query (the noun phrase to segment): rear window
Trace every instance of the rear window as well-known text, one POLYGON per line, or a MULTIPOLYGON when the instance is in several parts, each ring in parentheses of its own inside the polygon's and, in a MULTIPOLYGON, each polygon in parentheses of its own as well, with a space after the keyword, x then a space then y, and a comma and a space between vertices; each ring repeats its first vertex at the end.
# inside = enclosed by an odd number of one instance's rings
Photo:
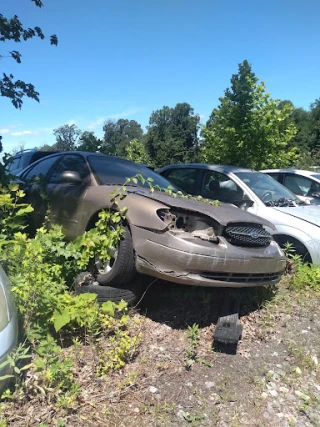
POLYGON ((50 155, 53 154, 57 153, 57 151, 38 151, 33 154, 30 164, 42 158, 50 155))
POLYGON ((14 170, 19 168, 19 164, 20 162, 21 156, 13 158, 12 157, 12 161, 10 158, 10 164, 8 166, 9 171, 14 171, 14 170))
MULTIPOLYGON (((99 183, 103 185, 123 185, 127 178, 131 178, 140 173, 145 179, 150 178, 153 180, 152 185, 154 186, 158 185, 161 189, 165 189, 169 187, 174 187, 167 180, 150 169, 140 165, 115 158, 111 158, 100 156, 89 156, 88 159, 90 166, 99 183)), ((137 185, 149 188, 146 182, 143 186, 139 181, 137 185)))

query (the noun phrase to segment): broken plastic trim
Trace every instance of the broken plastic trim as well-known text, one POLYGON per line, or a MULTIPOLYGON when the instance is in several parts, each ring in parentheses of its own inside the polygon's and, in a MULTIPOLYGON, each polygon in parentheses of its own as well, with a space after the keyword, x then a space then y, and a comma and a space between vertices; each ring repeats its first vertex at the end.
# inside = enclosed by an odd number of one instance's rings
POLYGON ((214 226, 213 221, 208 217, 187 211, 174 209, 159 209, 157 213, 159 217, 166 225, 168 230, 174 235, 178 235, 182 238, 198 238, 202 240, 209 241, 217 243, 219 240, 215 233, 213 226, 214 226))

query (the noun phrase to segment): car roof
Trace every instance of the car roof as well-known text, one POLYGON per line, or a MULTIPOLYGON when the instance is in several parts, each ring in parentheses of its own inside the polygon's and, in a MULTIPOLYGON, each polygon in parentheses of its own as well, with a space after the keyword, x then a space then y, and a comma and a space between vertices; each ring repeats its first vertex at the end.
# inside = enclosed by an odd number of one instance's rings
POLYGON ((294 169, 264 169, 266 170, 261 170, 261 172, 266 173, 290 173, 303 176, 310 177, 314 177, 315 174, 319 174, 319 172, 306 170, 294 169))
POLYGON ((189 163, 185 164, 174 164, 163 167, 156 170, 157 171, 163 171, 167 169, 184 168, 189 168, 202 169, 215 170, 224 173, 248 172, 257 172, 256 170, 252 169, 234 166, 228 165, 209 164, 193 163, 189 163))
POLYGON ((109 159, 116 159, 119 161, 126 163, 134 164, 142 167, 147 168, 147 166, 142 164, 137 163, 115 156, 106 155, 101 153, 93 152, 81 151, 77 151, 73 150, 75 151, 59 151, 52 154, 48 156, 42 158, 27 166, 17 173, 17 176, 20 176, 24 174, 26 170, 45 160, 55 156, 60 156, 68 154, 76 154, 81 155, 87 158, 88 157, 92 155, 93 156, 97 156, 109 159))

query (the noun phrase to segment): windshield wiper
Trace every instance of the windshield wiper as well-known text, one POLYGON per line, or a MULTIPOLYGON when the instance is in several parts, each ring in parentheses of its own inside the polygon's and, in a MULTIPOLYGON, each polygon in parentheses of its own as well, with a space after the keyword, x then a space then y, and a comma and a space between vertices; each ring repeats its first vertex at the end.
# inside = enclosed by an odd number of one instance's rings
POLYGON ((274 200, 273 200, 265 202, 265 205, 271 207, 284 207, 289 206, 293 207, 298 206, 296 205, 301 203, 296 199, 284 198, 285 197, 274 200))

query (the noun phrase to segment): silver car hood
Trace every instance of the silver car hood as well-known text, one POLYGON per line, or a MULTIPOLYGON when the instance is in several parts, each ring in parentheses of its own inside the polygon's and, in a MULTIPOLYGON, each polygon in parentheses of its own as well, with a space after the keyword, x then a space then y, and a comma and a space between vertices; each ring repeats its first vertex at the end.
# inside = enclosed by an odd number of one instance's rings
POLYGON ((303 220, 320 227, 320 206, 312 205, 307 205, 307 206, 285 207, 275 207, 273 208, 284 213, 303 220))
POLYGON ((156 192, 151 193, 149 190, 136 189, 127 191, 162 203, 170 207, 174 207, 196 212, 210 217, 225 227, 228 223, 237 222, 243 222, 259 224, 275 229, 274 225, 269 222, 269 221, 240 209, 230 204, 222 203, 218 206, 214 206, 194 199, 184 199, 178 196, 176 197, 170 196, 164 193, 156 192))

